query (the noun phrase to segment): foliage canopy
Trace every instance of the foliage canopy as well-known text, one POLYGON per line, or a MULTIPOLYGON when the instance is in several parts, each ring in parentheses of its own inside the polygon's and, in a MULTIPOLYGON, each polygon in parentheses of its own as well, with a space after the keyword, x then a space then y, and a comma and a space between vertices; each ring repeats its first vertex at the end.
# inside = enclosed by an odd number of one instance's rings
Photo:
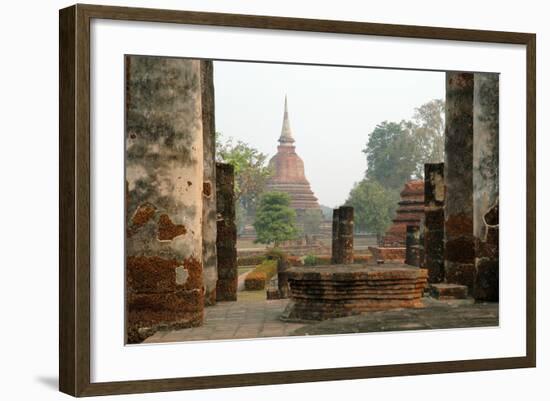
POLYGON ((271 192, 266 192, 261 196, 256 213, 254 224, 257 236, 256 242, 266 244, 274 243, 277 247, 279 243, 296 238, 298 231, 296 227, 296 213, 290 206, 290 198, 288 194, 280 192, 275 191, 271 192))

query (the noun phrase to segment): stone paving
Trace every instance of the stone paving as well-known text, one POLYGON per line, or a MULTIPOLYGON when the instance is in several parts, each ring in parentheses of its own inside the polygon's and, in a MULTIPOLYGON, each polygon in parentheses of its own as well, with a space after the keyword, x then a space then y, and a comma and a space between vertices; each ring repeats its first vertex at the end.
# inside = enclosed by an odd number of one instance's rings
POLYGON ((438 329, 482 327, 498 326, 498 303, 487 303, 475 304, 470 300, 461 300, 439 301, 429 298, 424 298, 425 307, 417 309, 399 309, 366 313, 360 315, 328 320, 305 326, 294 331, 291 335, 318 335, 373 332, 438 329))
POLYGON ((239 298, 245 298, 235 302, 222 302, 205 309, 205 324, 200 327, 171 331, 160 331, 145 340, 144 343, 178 342, 182 341, 203 340, 238 339, 264 337, 288 336, 295 330, 304 326, 304 324, 283 322, 278 319, 289 300, 265 300, 265 291, 260 291, 261 295, 254 292, 239 292, 239 298))
POLYGON ((401 309, 366 313, 361 315, 316 322, 289 322, 278 319, 290 300, 265 300, 265 291, 239 291, 239 302, 222 302, 205 309, 205 324, 201 327, 170 331, 160 331, 145 340, 144 343, 154 343, 208 340, 235 339, 305 335, 312 335, 411 330, 498 326, 498 303, 474 304, 472 300, 455 300, 441 301, 430 298, 424 298, 425 308, 415 309, 401 309))

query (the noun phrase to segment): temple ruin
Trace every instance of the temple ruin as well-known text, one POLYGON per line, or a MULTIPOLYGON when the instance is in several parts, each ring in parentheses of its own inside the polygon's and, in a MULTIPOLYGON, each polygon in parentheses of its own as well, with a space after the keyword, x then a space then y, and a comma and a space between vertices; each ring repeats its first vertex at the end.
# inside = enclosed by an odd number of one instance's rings
MULTIPOLYGON (((215 163, 213 65, 210 61, 139 56, 126 56, 126 63, 126 237, 126 277, 127 343, 139 343, 157 331, 203 326, 206 313, 229 301, 236 301, 239 282, 233 166, 215 163)), ((277 285, 274 299, 290 301, 281 319, 304 321, 330 319, 389 309, 426 307, 427 287, 433 300, 464 299, 495 302, 499 299, 498 93, 499 74, 446 73, 446 94, 445 161, 425 165, 425 181, 413 180, 405 184, 392 224, 377 247, 368 247, 375 259, 354 252, 354 209, 345 205, 333 210, 331 255, 329 250, 310 265, 304 266, 302 257, 282 255, 272 282, 277 285)), ((292 206, 299 214, 309 210, 322 211, 305 175, 303 162, 296 152, 285 99, 283 122, 277 153, 269 162, 275 172, 268 184, 268 190, 285 192, 290 195, 292 206)))
POLYGON ((403 262, 406 258, 407 226, 419 227, 422 223, 424 219, 424 180, 412 180, 405 183, 400 195, 400 199, 393 219, 392 224, 386 232, 378 246, 369 246, 369 250, 375 259, 379 261, 398 261, 403 262))
POLYGON ((407 225, 419 226, 424 217, 424 180, 413 180, 406 182, 400 194, 400 200, 391 225, 382 240, 382 247, 403 247, 406 241, 407 225))
POLYGON ((290 206, 296 210, 298 215, 302 214, 307 210, 321 210, 318 201, 311 189, 310 184, 305 175, 303 160, 297 155, 290 124, 287 99, 285 95, 283 122, 280 136, 278 140, 279 144, 277 148, 277 153, 270 159, 269 164, 273 170, 273 174, 266 186, 268 191, 277 191, 286 193, 291 197, 291 202, 290 206))

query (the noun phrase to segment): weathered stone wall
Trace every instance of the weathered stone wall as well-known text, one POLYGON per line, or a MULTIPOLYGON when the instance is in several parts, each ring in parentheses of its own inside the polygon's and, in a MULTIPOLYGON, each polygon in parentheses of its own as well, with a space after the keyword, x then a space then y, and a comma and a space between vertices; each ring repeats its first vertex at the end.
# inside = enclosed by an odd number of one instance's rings
POLYGON ((499 259, 498 255, 499 225, 498 211, 499 183, 499 75, 495 73, 475 73, 474 78, 474 109, 473 178, 474 193, 473 202, 473 227, 476 253, 475 266, 474 297, 479 300, 490 301, 499 301, 499 259))
POLYGON ((446 76, 445 137, 445 152, 444 175, 446 191, 446 196, 444 209, 445 221, 445 278, 448 283, 467 285, 471 292, 473 288, 475 271, 474 261, 475 257, 473 233, 473 179, 472 175, 473 157, 473 102, 474 82, 473 73, 465 73, 447 72, 446 76))
POLYGON ((368 248, 373 257, 375 261, 380 261, 378 260, 384 261, 403 262, 405 258, 406 254, 406 247, 387 247, 369 246, 368 248))
POLYGON ((424 205, 425 209, 424 230, 424 264, 428 271, 428 279, 430 283, 438 283, 443 282, 445 277, 444 264, 444 210, 445 194, 444 171, 444 163, 439 163, 431 164, 429 163, 424 165, 425 183, 425 188, 424 205))
POLYGON ((420 266, 420 261, 422 252, 420 248, 420 227, 415 225, 407 225, 406 230, 406 248, 405 263, 414 266, 420 266))
POLYGON ((333 210, 332 235, 332 253, 331 260, 333 264, 352 264, 354 255, 353 250, 353 246, 354 240, 353 236, 354 232, 354 209, 350 206, 342 206, 339 208, 333 210))
POLYGON ((353 254, 354 236, 353 238, 354 230, 354 208, 350 206, 341 206, 339 213, 339 227, 338 231, 339 239, 339 251, 340 261, 337 263, 346 264, 352 264, 354 255, 353 254))
POLYGON ((217 267, 216 244, 216 192, 215 188, 216 178, 215 151, 215 121, 214 98, 213 71, 213 62, 204 60, 199 63, 201 63, 202 120, 203 132, 203 203, 202 218, 203 224, 202 228, 203 246, 203 271, 205 291, 205 302, 206 306, 215 304, 216 300, 217 267))
POLYGON ((340 263, 341 258, 339 254, 340 247, 339 240, 339 209, 333 209, 332 232, 332 258, 331 256, 332 263, 340 263))
POLYGON ((188 327, 202 324, 204 309, 203 269, 202 263, 203 145, 201 98, 201 70, 199 61, 193 60, 139 56, 127 56, 126 61, 127 90, 126 107, 127 114, 126 141, 126 261, 127 342, 139 342, 161 326, 188 327))
POLYGON ((228 164, 216 163, 216 170, 217 213, 217 238, 216 242, 217 250, 217 261, 218 277, 216 289, 216 297, 217 301, 237 301, 237 296, 238 274, 236 245, 237 237, 237 231, 235 221, 234 173, 234 169, 232 165, 228 164))

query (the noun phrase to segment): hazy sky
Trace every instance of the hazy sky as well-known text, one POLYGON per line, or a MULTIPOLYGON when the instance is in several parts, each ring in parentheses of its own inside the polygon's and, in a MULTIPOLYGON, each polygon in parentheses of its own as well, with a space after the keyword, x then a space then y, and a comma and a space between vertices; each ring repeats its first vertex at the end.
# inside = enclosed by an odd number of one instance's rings
POLYGON ((284 95, 288 95, 289 116, 297 152, 304 162, 306 175, 319 202, 330 207, 335 207, 343 203, 354 183, 362 179, 367 166, 365 155, 361 151, 367 143, 369 134, 377 124, 385 120, 398 121, 411 118, 415 108, 433 99, 444 98, 445 89, 444 72, 432 72, 372 69, 360 68, 291 65, 236 62, 214 62, 216 130, 226 139, 230 137, 244 141, 270 156, 275 155, 282 124, 284 103, 284 95))

